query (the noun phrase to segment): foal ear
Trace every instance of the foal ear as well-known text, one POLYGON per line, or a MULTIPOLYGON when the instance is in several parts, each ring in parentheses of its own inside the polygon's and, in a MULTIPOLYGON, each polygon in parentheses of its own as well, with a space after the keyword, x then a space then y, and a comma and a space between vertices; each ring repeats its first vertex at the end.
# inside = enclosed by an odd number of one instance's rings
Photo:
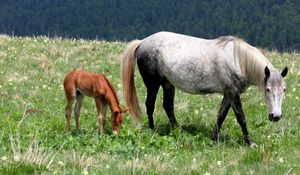
POLYGON ((122 113, 128 112, 129 109, 122 109, 122 113))
POLYGON ((282 72, 281 75, 283 77, 285 77, 286 76, 288 72, 288 68, 286 67, 285 67, 282 72))
POLYGON ((266 66, 264 70, 266 78, 269 78, 270 76, 270 71, 268 67, 266 66))

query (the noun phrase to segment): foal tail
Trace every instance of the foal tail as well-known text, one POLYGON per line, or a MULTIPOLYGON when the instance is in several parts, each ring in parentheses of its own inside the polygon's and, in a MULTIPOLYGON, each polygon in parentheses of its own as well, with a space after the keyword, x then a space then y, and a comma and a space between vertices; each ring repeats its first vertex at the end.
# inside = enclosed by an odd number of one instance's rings
POLYGON ((125 51, 122 56, 121 71, 122 86, 123 90, 123 94, 125 101, 126 104, 129 109, 129 112, 134 120, 138 122, 140 119, 140 107, 138 101, 135 85, 134 78, 134 70, 136 62, 136 51, 139 46, 141 42, 140 40, 134 40, 129 43, 125 51))

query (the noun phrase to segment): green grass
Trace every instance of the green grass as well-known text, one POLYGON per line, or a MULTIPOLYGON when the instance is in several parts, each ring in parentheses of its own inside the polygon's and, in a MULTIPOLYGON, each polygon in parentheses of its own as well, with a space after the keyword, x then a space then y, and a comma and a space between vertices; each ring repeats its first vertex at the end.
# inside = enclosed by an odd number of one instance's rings
MULTIPOLYGON (((125 106, 122 97, 120 79, 120 56, 126 47, 126 43, 118 42, 92 41, 55 38, 51 39, 45 37, 21 38, 2 35, 0 41, 0 174, 207 174, 300 174, 300 127, 300 90, 300 68, 300 53, 287 53, 267 52, 266 55, 277 68, 281 70, 285 66, 289 66, 289 72, 286 78, 287 90, 283 106, 284 118, 278 123, 269 122, 263 96, 256 87, 252 87, 241 96, 248 127, 254 141, 258 144, 258 148, 250 149, 245 143, 239 126, 231 110, 223 125, 221 131, 223 138, 219 143, 214 143, 210 138, 222 96, 217 94, 199 96, 191 95, 176 91, 175 104, 176 114, 180 127, 175 129, 171 128, 166 115, 162 107, 162 92, 160 91, 157 99, 155 112, 155 131, 148 129, 148 120, 144 112, 142 120, 144 126, 138 127, 126 113, 120 136, 113 136, 109 121, 106 126, 106 134, 101 136, 97 132, 97 117, 96 110, 93 100, 85 97, 81 114, 81 128, 77 131, 72 117, 72 128, 70 132, 64 132, 65 122, 65 98, 62 83, 64 76, 70 71, 77 68, 106 74, 115 87, 122 106, 125 106), (26 114, 28 110, 34 111, 26 114)), ((144 105, 146 89, 136 68, 136 84, 141 105, 145 111, 144 105)))

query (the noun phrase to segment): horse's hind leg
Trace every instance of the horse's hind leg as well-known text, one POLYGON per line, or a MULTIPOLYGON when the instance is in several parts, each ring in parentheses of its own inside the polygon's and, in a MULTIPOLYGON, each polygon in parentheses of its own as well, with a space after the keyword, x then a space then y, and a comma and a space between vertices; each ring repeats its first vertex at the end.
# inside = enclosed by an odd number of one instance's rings
POLYGON ((67 101, 66 112, 66 130, 67 132, 70 128, 70 122, 72 110, 72 106, 74 102, 75 98, 75 95, 72 88, 67 89, 66 87, 65 89, 67 101))
POLYGON ((166 80, 164 80, 162 84, 163 90, 163 107, 169 119, 169 120, 173 127, 179 126, 178 125, 178 124, 175 117, 174 112, 174 102, 175 92, 175 88, 171 83, 166 80))
POLYGON ((145 104, 146 105, 147 115, 148 116, 149 128, 153 129, 154 128, 153 113, 154 113, 156 97, 159 89, 160 84, 154 82, 152 83, 145 83, 147 88, 147 96, 145 104))
POLYGON ((153 115, 155 106, 156 97, 160 86, 161 80, 161 78, 156 69, 157 69, 155 65, 157 65, 157 64, 152 54, 145 53, 141 53, 140 56, 137 56, 137 62, 140 73, 145 85, 147 89, 147 96, 145 104, 146 106, 147 113, 149 125, 149 128, 153 129, 154 127, 153 115))
POLYGON ((82 106, 82 102, 84 97, 84 95, 82 95, 78 90, 76 93, 76 101, 74 110, 75 116, 76 125, 76 129, 79 129, 80 125, 79 119, 80 115, 80 111, 82 106))
POLYGON ((224 121, 231 106, 230 107, 229 99, 224 95, 217 117, 217 121, 215 127, 214 127, 212 136, 213 140, 217 140, 218 138, 221 126, 224 121))

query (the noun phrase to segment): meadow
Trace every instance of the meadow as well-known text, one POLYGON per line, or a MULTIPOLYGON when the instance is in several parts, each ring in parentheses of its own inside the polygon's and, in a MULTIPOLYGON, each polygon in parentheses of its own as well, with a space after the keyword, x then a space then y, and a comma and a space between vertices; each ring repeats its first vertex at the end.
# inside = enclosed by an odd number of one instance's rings
POLYGON ((116 90, 121 104, 125 107, 122 95, 120 77, 120 57, 126 46, 126 42, 109 42, 97 40, 83 40, 41 37, 11 37, 1 34, 0 42, 0 174, 140 174, 198 174, 202 175, 231 174, 300 174, 300 77, 300 53, 279 53, 275 51, 264 51, 265 55, 279 71, 288 66, 289 72, 286 78, 287 89, 282 109, 284 117, 278 123, 270 122, 268 118, 267 108, 262 94, 257 87, 250 87, 242 96, 242 102, 250 134, 258 147, 253 149, 249 148, 244 141, 241 130, 231 109, 221 129, 221 139, 218 143, 211 140, 211 133, 216 121, 216 115, 222 98, 220 94, 200 95, 189 95, 176 89, 175 106, 175 112, 180 128, 172 128, 162 107, 162 94, 161 89, 156 102, 155 117, 155 130, 148 129, 148 120, 146 116, 144 104, 146 95, 146 90, 136 66, 135 77, 140 104, 143 110, 142 127, 133 122, 128 114, 125 115, 120 135, 116 136, 112 134, 110 123, 110 112, 108 112, 104 136, 97 133, 97 114, 94 102, 91 98, 85 98, 81 112, 81 128, 76 131, 74 116, 71 120, 71 131, 65 133, 65 109, 66 101, 63 88, 63 78, 70 71, 76 69, 82 69, 93 72, 103 73, 110 79, 116 90))

